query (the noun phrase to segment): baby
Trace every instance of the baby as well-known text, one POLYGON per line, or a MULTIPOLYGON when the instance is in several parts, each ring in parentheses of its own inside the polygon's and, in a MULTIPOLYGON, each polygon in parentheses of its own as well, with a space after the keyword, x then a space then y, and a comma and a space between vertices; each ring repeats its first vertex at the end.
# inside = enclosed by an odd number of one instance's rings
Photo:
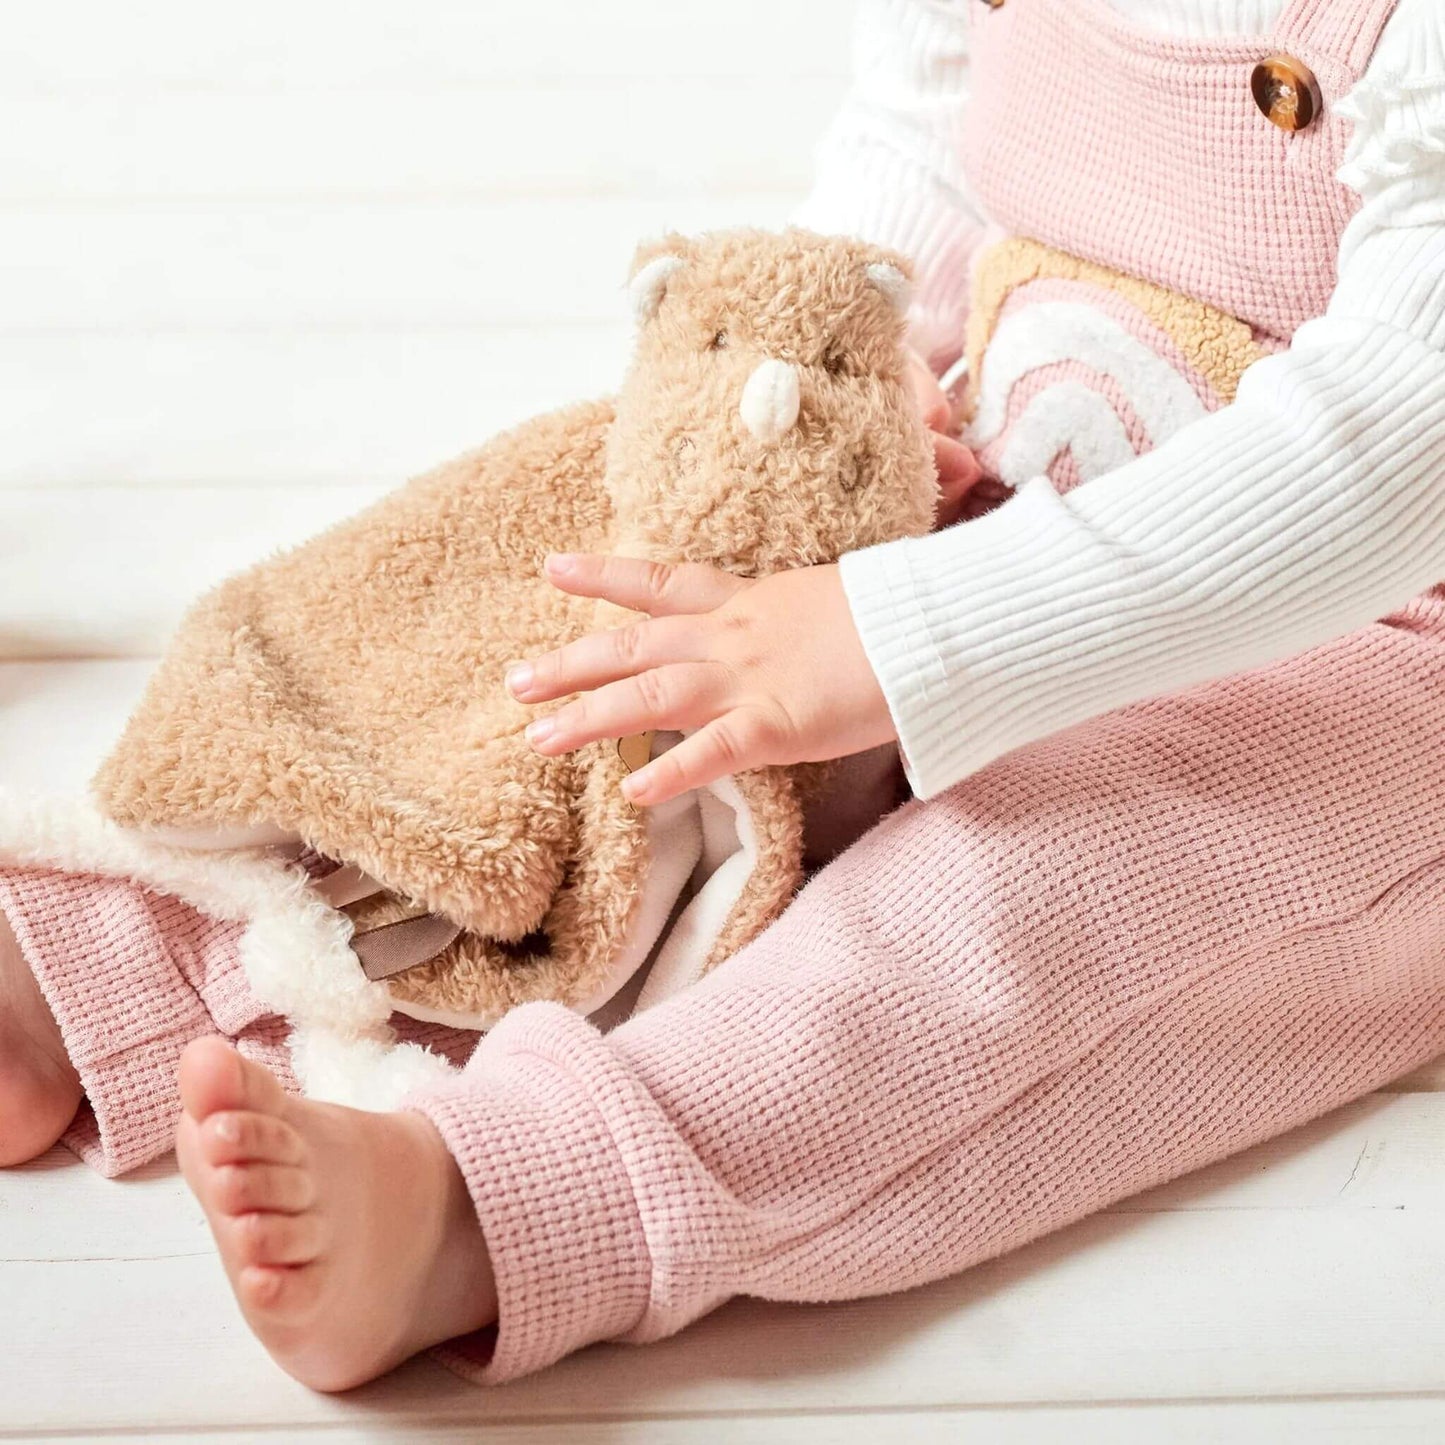
MULTIPOLYGON (((0 870, 0 1159, 17 1163, 65 1137, 111 1173, 176 1144, 248 1321, 282 1365, 317 1388, 346 1388, 446 1339, 450 1363, 486 1383, 514 1378, 595 1340, 658 1340, 739 1293, 786 1301, 858 1298, 936 1280, 1355 1099, 1445 1051, 1445 721, 1445 243, 1445 31, 1438 0, 1100 0, 941 5, 932 0, 862 0, 864 75, 830 136, 805 225, 889 244, 917 263, 912 339, 939 368, 965 350, 972 361, 971 432, 993 482, 1016 490, 987 516, 763 578, 590 555, 550 557, 546 575, 562 590, 648 614, 646 621, 525 659, 508 677, 513 697, 532 706, 579 694, 530 732, 542 757, 661 726, 692 731, 626 780, 639 807, 761 764, 837 757, 896 740, 913 796, 815 874, 778 920, 707 977, 607 1032, 550 1001, 516 1007, 477 1043, 435 1030, 424 1041, 467 1064, 458 1079, 421 1085, 396 1113, 365 1114, 293 1096, 281 1023, 251 997, 236 961, 236 924, 122 882, 19 864, 0 870), (1166 95, 1146 116, 1119 98, 1166 95), (1049 105, 1020 104, 1047 73, 1049 105)), ((941 519, 967 512, 973 462, 940 440, 941 519)), ((944 402, 920 369, 919 408, 941 426, 944 402)))

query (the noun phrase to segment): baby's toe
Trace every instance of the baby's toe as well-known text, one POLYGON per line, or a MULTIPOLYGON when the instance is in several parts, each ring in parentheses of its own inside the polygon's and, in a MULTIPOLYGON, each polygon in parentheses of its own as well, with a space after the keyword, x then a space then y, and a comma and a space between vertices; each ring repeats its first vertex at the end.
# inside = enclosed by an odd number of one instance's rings
POLYGON ((296 1166, 305 1163, 306 1153, 302 1138, 292 1126, 274 1114, 234 1111, 212 1114, 196 1127, 196 1148, 205 1162, 213 1168, 252 1162, 296 1166))
POLYGON ((244 1111, 280 1114, 285 1107, 285 1094, 278 1080, 264 1068, 246 1060, 226 1041, 217 1036, 192 1041, 182 1056, 179 1072, 180 1091, 185 1111, 199 1122, 218 1112, 244 1111))
POLYGON ((308 1171, 291 1166, 260 1163, 226 1164, 212 1171, 207 1193, 212 1207, 225 1214, 268 1213, 295 1214, 311 1208, 316 1199, 314 1180, 308 1171))
POLYGON ((235 1267, 295 1266, 311 1263, 320 1255, 323 1242, 321 1222, 313 1212, 294 1215, 273 1213, 250 1213, 224 1217, 214 1222, 216 1231, 222 1242, 222 1247, 235 1267))
POLYGON ((311 1311, 319 1301, 322 1282, 317 1269, 277 1267, 248 1266, 238 1272, 235 1281, 237 1299, 243 1310, 252 1317, 263 1315, 287 1317, 294 1319, 311 1311))

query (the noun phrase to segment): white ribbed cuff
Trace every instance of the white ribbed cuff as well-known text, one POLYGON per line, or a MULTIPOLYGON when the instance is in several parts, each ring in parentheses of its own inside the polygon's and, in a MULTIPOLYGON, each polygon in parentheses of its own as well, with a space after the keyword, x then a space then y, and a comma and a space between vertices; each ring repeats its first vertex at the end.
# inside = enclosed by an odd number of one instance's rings
POLYGON ((1066 633, 1071 601, 1065 579, 1119 567, 1073 525, 1047 480, 1038 478, 993 512, 926 537, 904 539, 846 554, 840 561, 841 581, 863 645, 890 708, 909 784, 917 798, 932 798, 1000 755, 1038 735, 1037 718, 1048 685, 1049 653, 1037 645, 1041 634, 1066 633), (1052 580, 1040 586, 1042 565, 1052 580))

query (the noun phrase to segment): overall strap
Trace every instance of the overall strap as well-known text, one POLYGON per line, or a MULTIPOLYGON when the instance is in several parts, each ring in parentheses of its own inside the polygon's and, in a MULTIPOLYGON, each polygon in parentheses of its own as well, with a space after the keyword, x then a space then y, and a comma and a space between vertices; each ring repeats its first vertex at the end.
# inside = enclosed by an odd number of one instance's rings
POLYGON ((1297 56, 1313 68, 1330 100, 1338 99, 1350 90, 1367 69, 1384 30, 1398 5, 1398 0, 1289 0, 1272 39, 1278 51, 1297 56))

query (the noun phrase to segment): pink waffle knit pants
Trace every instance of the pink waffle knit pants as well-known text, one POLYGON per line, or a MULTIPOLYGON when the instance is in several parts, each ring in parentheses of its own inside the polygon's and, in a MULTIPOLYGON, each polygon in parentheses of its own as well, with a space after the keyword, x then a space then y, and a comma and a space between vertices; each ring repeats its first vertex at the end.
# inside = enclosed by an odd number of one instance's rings
MULTIPOLYGON (((1401 1074, 1445 1049, 1445 599, 1431 595, 1390 620, 1276 667, 1105 716, 1004 758, 932 801, 907 803, 812 879, 780 922, 697 987, 603 1035, 582 1019, 549 1003, 519 1007, 480 1043, 457 1080, 409 1102, 439 1128, 469 1184, 497 1271, 500 1329, 454 1352, 485 1383, 513 1378, 596 1339, 656 1340, 740 1292, 780 1300, 831 1300, 896 1290, 961 1270, 1128 1195, 1292 1127, 1401 1074)), ((281 1024, 256 1006, 236 968, 233 930, 123 884, 52 874, 0 873, 0 899, 58 1016, 90 1100, 72 1141, 111 1173, 166 1148, 175 1111, 174 1064, 186 1039, 218 1028, 286 1076, 281 1024)), ((463 1053, 473 1040, 436 1034, 434 1042, 463 1053)))

